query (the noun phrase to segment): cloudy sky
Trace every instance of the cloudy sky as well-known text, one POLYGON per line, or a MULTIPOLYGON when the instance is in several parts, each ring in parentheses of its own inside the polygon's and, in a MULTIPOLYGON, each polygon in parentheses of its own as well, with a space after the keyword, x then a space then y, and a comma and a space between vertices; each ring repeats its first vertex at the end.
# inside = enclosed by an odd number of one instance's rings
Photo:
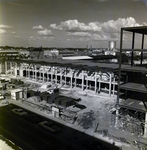
MULTIPOLYGON (((0 0, 0 45, 5 46, 5 45, 14 46, 27 46, 60 47, 90 47, 92 44, 92 47, 108 47, 108 41, 113 40, 117 41, 117 46, 119 49, 120 27, 147 25, 147 0, 0 0)), ((125 44, 129 46, 129 34, 125 38, 125 44)))

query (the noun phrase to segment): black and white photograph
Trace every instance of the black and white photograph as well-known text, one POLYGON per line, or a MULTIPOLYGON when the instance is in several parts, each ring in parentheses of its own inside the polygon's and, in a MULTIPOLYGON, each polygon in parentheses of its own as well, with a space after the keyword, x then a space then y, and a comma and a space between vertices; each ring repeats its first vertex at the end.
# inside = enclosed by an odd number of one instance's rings
POLYGON ((0 150, 147 150, 147 0, 0 0, 0 150))

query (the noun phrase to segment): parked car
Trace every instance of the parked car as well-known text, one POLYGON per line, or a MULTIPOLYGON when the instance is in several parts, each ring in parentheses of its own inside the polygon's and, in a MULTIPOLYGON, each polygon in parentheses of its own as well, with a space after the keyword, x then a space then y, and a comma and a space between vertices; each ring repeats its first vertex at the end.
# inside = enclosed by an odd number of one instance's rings
POLYGON ((38 123, 42 121, 41 117, 38 116, 34 114, 28 114, 24 115, 25 119, 29 121, 34 123, 38 123))
POLYGON ((40 122, 39 125, 45 129, 50 131, 53 132, 59 132, 61 129, 59 126, 52 122, 46 121, 42 121, 44 122, 40 122))
POLYGON ((16 109, 12 109, 12 112, 20 116, 25 116, 23 115, 29 114, 27 112, 20 108, 16 109))

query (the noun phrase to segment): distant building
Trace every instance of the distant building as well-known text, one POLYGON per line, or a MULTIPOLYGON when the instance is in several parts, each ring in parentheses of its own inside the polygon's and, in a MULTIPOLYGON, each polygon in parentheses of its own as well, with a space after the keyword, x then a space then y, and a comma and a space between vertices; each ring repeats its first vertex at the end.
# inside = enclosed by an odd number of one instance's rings
POLYGON ((116 41, 109 41, 109 50, 113 50, 116 49, 116 41))
POLYGON ((1 50, 0 53, 0 63, 1 61, 0 66, 0 73, 5 73, 7 69, 11 68, 10 67, 10 62, 8 61, 15 61, 19 60, 19 52, 14 50, 13 51, 11 50, 1 50), (9 63, 6 65, 7 60, 9 63))
POLYGON ((22 55, 29 56, 30 54, 31 53, 27 50, 20 50, 19 54, 22 55))
POLYGON ((69 56, 73 56, 74 55, 74 51, 72 50, 64 49, 66 50, 61 50, 59 51, 59 55, 62 55, 64 57, 69 56))
POLYGON ((29 50, 31 60, 32 59, 44 58, 44 52, 42 48, 35 48, 31 50, 29 50))
POLYGON ((44 50, 44 56, 48 57, 49 56, 58 56, 59 54, 59 50, 55 49, 51 49, 53 50, 44 50))
POLYGON ((0 51, 0 56, 1 58, 6 57, 4 58, 8 57, 13 56, 18 56, 19 54, 19 52, 18 51, 6 50, 1 51, 3 50, 0 51))

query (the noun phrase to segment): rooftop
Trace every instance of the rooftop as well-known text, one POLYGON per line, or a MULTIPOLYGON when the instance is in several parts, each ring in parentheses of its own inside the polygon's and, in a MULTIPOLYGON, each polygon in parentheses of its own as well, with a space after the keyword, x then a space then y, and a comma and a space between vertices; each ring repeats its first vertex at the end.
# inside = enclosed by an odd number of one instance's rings
POLYGON ((122 30, 136 33, 143 34, 147 35, 147 26, 140 26, 136 27, 126 27, 122 28, 122 30))
MULTIPOLYGON (((112 71, 117 70, 119 69, 119 65, 118 64, 104 63, 95 62, 88 60, 84 61, 86 60, 67 60, 51 59, 44 59, 44 61, 41 60, 43 59, 39 59, 37 60, 22 60, 23 62, 30 63, 45 65, 57 66, 70 67, 74 68, 75 65, 75 68, 78 67, 89 69, 91 68, 95 68, 95 70, 100 70, 100 68, 105 69, 107 69, 107 71, 114 70, 112 71)), ((122 70, 127 71, 129 71, 147 73, 147 68, 142 66, 134 66, 126 65, 122 65, 122 70)))

